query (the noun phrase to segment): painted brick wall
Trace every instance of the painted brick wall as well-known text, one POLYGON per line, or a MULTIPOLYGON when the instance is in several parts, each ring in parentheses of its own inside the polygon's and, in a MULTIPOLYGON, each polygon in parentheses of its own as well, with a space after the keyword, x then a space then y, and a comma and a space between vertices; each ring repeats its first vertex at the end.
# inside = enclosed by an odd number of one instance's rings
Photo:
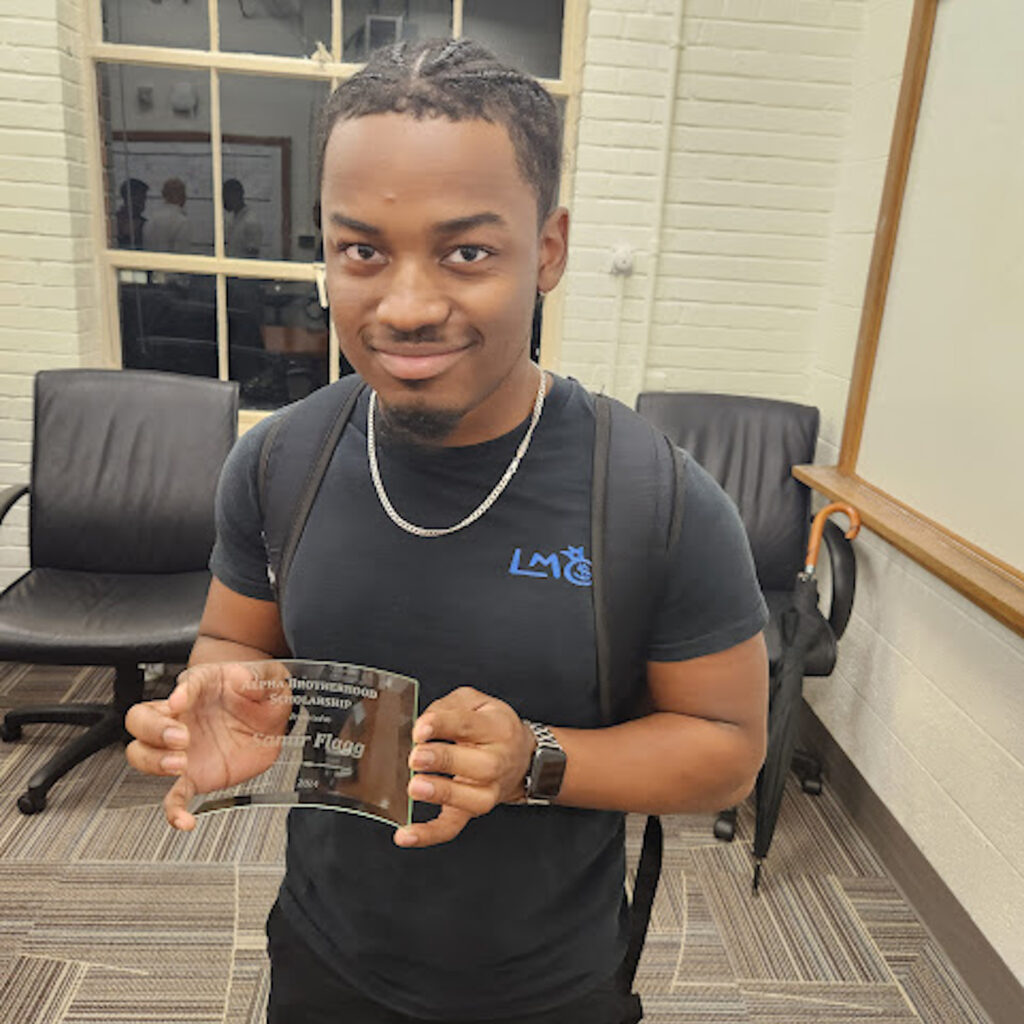
MULTIPOLYGON (((98 363, 99 353, 85 148, 79 0, 39 0, 31 5, 17 0, 0 0, 0 486, 27 481, 31 439, 31 392, 33 375, 38 369, 98 363)), ((27 564, 27 502, 23 499, 0 526, 0 586, 10 582, 27 564)))
MULTIPOLYGON (((823 412, 818 462, 836 461, 913 0, 846 2, 762 0, 591 0, 586 56, 561 369, 630 403, 640 387, 741 392, 813 402, 823 412), (665 188, 659 186, 673 39, 681 41, 665 188), (633 245, 638 261, 632 278, 608 274, 612 246, 633 245)), ((836 672, 829 680, 807 680, 807 699, 1022 982, 1024 966, 1019 924, 1024 917, 1024 805, 1014 796, 1024 791, 1024 642, 867 530, 858 541, 858 598, 836 672)))
POLYGON ((772 395, 806 401, 814 344, 812 331, 828 258, 829 232, 849 114, 854 55, 858 46, 863 4, 858 0, 629 0, 591 0, 586 53, 562 358, 563 369, 630 402, 641 388, 700 389, 772 395), (625 243, 636 251, 636 273, 614 278, 608 271, 611 247, 625 243), (673 82, 673 45, 680 44, 673 82))
MULTIPOLYGON (((807 680, 807 696, 813 708, 1019 978, 1024 983, 1024 945, 1020 939, 1024 908, 1024 773, 1024 641, 884 541, 866 530, 858 540, 858 596, 835 674, 828 680, 807 680)), ((823 411, 818 462, 837 462, 847 395, 913 0, 867 0, 862 45, 856 61, 850 123, 836 203, 822 305, 815 324, 816 351, 810 380, 812 401, 823 411)))

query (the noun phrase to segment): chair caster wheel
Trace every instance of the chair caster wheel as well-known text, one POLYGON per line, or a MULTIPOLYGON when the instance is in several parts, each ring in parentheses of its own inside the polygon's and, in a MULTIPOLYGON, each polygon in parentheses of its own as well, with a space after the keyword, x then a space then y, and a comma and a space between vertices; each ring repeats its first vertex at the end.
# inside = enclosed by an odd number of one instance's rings
POLYGON ((810 777, 801 780, 801 787, 804 792, 810 795, 817 796, 821 795, 822 791, 822 781, 820 777, 810 777))
POLYGON ((20 739, 22 735, 22 729, 19 724, 9 723, 5 720, 0 726, 0 738, 5 742, 14 742, 20 739))
POLYGON ((736 826, 735 814, 723 813, 716 818, 713 829, 713 834, 716 839, 725 842, 731 842, 735 838, 736 826))
POLYGON ((32 815, 40 812, 46 807, 46 795, 28 791, 17 798, 17 805, 20 812, 25 815, 32 815))

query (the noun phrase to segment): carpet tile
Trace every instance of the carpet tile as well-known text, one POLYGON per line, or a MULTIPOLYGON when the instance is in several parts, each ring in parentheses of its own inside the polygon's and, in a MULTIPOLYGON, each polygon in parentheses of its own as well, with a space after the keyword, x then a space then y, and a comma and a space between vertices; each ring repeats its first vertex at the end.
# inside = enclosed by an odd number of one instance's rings
MULTIPOLYGON (((283 874, 286 808, 268 808, 208 815, 190 835, 167 826, 160 805, 169 781, 144 777, 129 767, 119 746, 103 750, 56 785, 44 813, 25 818, 14 805, 32 770, 75 731, 68 726, 28 726, 19 742, 0 745, 0 1024, 262 1024, 269 983, 264 926, 283 874)), ((759 896, 751 896, 753 802, 739 808, 736 841, 722 844, 712 839, 712 815, 666 816, 663 874, 637 979, 650 1024, 990 1024, 987 1018, 830 790, 809 798, 791 778, 759 896)), ((0 665, 0 710, 29 702, 106 699, 111 688, 109 669, 0 665)), ((627 818, 627 865, 635 870, 645 818, 627 818)), ((173 683, 173 672, 152 686, 152 694, 165 694, 173 683)))

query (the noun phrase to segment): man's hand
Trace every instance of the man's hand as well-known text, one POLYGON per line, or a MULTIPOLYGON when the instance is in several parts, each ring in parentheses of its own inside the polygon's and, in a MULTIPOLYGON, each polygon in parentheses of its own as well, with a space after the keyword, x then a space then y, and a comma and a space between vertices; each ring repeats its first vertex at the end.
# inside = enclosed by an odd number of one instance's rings
POLYGON ((441 805, 440 814, 433 820, 400 828, 394 835, 396 845, 424 847, 449 841, 460 833, 470 818, 488 813, 501 802, 517 802, 523 795, 523 783, 535 745, 533 734, 508 704, 465 686, 432 703, 420 716, 413 730, 414 746, 408 763, 415 773, 407 791, 414 799, 441 805))
POLYGON ((262 671, 259 678, 248 665, 211 663, 193 666, 180 675, 177 686, 167 699, 138 703, 127 712, 125 727, 136 738, 126 749, 127 760, 137 769, 148 774, 179 777, 164 799, 165 817, 173 827, 190 832, 197 820, 186 808, 195 795, 228 787, 257 776, 273 764, 282 750, 280 740, 286 734, 291 710, 291 692, 284 666, 277 672, 262 671))

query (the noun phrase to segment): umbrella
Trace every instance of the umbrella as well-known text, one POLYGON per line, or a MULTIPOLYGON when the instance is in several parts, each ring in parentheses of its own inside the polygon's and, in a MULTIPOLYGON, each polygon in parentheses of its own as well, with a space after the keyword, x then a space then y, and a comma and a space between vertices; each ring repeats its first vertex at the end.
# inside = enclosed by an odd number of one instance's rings
POLYGON ((844 511, 851 522, 846 537, 853 540, 860 528, 860 516, 853 507, 844 503, 831 503, 818 513, 812 525, 805 568, 797 576, 792 605, 781 617, 782 655, 771 678, 767 750, 766 759, 757 780, 755 834, 753 848, 755 863, 753 893, 758 894, 763 864, 774 835, 786 779, 794 754, 806 656, 817 640, 821 631, 830 628, 818 609, 818 592, 815 574, 818 552, 826 521, 834 511, 844 511))

